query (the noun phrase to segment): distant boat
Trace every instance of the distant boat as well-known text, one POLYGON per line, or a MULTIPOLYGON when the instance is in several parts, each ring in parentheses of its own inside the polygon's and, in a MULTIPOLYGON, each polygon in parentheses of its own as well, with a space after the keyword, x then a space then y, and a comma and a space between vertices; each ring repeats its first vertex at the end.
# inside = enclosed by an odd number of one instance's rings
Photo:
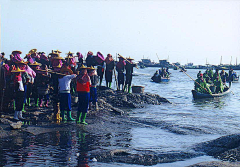
POLYGON ((162 82, 169 82, 170 81, 170 77, 167 78, 163 77, 159 76, 161 75, 153 75, 155 76, 151 76, 153 77, 151 78, 153 82, 159 83, 162 82))

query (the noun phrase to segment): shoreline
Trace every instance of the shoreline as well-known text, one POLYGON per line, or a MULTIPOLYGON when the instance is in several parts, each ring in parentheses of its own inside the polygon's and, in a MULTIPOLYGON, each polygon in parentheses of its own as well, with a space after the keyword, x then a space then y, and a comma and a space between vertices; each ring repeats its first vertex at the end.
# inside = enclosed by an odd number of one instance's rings
MULTIPOLYGON (((98 138, 99 140, 93 142, 101 143, 102 146, 91 151, 90 159, 96 158, 98 162, 103 162, 108 163, 113 162, 130 164, 147 165, 147 166, 152 165, 182 161, 201 156, 208 155, 212 156, 218 159, 231 160, 232 150, 236 152, 240 152, 235 146, 238 141, 240 141, 240 135, 222 137, 222 139, 217 139, 211 142, 201 143, 194 148, 196 153, 181 152, 173 153, 167 153, 161 154, 146 150, 132 150, 128 144, 128 140, 131 140, 129 129, 133 127, 140 127, 145 125, 136 121, 129 119, 127 112, 128 111, 135 108, 142 108, 146 105, 160 105, 163 103, 171 103, 166 99, 159 96, 159 95, 147 93, 140 94, 119 92, 105 87, 98 87, 99 103, 99 111, 90 110, 86 120, 90 124, 88 125, 75 124, 75 122, 69 122, 57 124, 51 122, 51 118, 52 108, 30 108, 25 115, 27 119, 24 123, 25 123, 20 130, 11 130, 9 126, 13 117, 9 115, 5 115, 0 118, 0 139, 8 139, 25 134, 37 136, 41 136, 42 134, 68 131, 80 131, 89 134, 98 138), (221 157, 219 152, 214 151, 215 154, 209 153, 214 147, 218 149, 220 146, 225 147, 227 142, 230 142, 229 147, 220 153, 225 155, 221 157), (115 142, 117 146, 108 147, 108 142, 115 142), (220 145, 214 145, 214 143, 220 143, 220 145), (228 139, 231 138, 231 143, 228 139), (221 143, 218 141, 225 141, 221 143)), ((205 162, 197 164, 199 165, 210 165, 215 163, 224 165, 229 164, 233 165, 233 163, 216 161, 212 162, 205 162)), ((73 104, 73 117, 76 117, 76 111, 77 109, 75 104, 73 104)), ((240 158, 234 158, 239 162, 240 158)), ((240 153, 234 155, 239 157, 240 153)))

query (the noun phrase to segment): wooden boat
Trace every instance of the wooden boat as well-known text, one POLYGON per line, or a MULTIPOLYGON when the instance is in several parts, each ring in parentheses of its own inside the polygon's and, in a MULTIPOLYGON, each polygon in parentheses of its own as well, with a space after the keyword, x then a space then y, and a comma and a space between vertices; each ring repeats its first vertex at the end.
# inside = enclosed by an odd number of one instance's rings
POLYGON ((193 97, 194 99, 209 98, 221 97, 226 95, 230 93, 231 92, 229 87, 228 87, 224 88, 224 89, 223 93, 211 94, 202 93, 195 91, 197 90, 192 90, 193 97))
POLYGON ((170 80, 169 76, 168 78, 158 76, 154 76, 150 79, 152 79, 152 81, 157 83, 164 82, 169 82, 170 80))

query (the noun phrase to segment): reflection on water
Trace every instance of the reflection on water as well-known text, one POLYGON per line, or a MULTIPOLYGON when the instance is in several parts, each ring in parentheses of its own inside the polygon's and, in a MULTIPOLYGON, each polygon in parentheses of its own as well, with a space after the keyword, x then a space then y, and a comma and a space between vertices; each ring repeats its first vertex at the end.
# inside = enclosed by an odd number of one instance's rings
POLYGON ((201 108, 201 109, 206 108, 210 108, 208 107, 212 108, 225 109, 223 108, 227 105, 225 99, 221 97, 219 98, 215 98, 199 99, 194 99, 192 100, 193 104, 194 107, 201 108))
POLYGON ((94 137, 84 132, 78 131, 57 131, 55 132, 47 133, 36 136, 30 134, 26 134, 22 136, 13 137, 7 141, 3 140, 0 140, 1 145, 0 159, 0 166, 11 166, 14 164, 21 166, 32 166, 36 165, 55 166, 69 166, 78 164, 78 166, 86 166, 91 161, 90 157, 88 153, 92 148, 94 141, 95 143, 94 137))

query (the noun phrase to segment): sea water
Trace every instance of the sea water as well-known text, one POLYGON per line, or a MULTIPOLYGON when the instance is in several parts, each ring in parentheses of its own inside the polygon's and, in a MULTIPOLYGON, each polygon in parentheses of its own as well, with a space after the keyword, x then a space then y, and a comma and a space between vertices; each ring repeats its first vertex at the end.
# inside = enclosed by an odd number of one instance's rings
MULTIPOLYGON (((144 108, 134 109, 128 112, 130 120, 137 122, 142 126, 137 126, 131 129, 127 132, 131 139, 126 141, 125 144, 128 144, 132 150, 148 150, 157 153, 188 152, 192 152, 192 148, 199 143, 215 139, 219 137, 240 132, 240 127, 239 99, 240 83, 232 83, 232 93, 225 97, 213 99, 193 100, 191 92, 194 86, 194 81, 189 77, 183 73, 176 70, 170 70, 171 74, 170 82, 166 83, 157 83, 151 82, 151 77, 158 68, 146 68, 144 69, 134 69, 133 85, 140 85, 145 87, 145 92, 154 93, 166 98, 171 102, 171 104, 153 105, 148 105, 144 108)), ((101 163, 89 158, 89 152, 100 147, 97 137, 87 133, 75 130, 77 131, 58 131, 49 133, 45 133, 37 136, 33 135, 26 135, 0 140, 0 166, 76 166, 84 161, 90 166, 140 166, 140 165, 117 163, 101 163)), ((200 156, 194 158, 176 162, 164 164, 158 164, 153 166, 185 166, 204 161, 208 161, 217 160, 209 156, 200 156)), ((194 80, 199 70, 187 70, 187 72, 194 80)), ((121 146, 116 147, 121 148, 121 146)))

